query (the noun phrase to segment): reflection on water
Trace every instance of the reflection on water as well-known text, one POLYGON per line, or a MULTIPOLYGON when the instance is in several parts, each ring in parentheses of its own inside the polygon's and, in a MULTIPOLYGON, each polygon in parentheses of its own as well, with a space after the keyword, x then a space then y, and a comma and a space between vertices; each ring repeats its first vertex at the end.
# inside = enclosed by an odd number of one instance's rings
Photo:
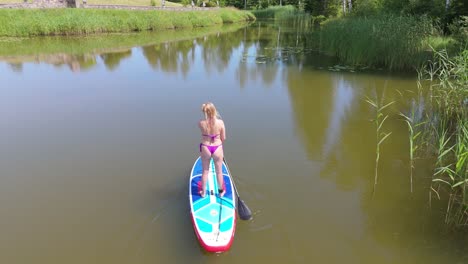
POLYGON ((336 84, 334 85, 335 89, 333 96, 332 108, 330 112, 329 123, 328 127, 326 131, 326 138, 324 144, 323 151, 323 155, 326 160, 332 150, 336 144, 339 144, 340 135, 342 132, 342 123, 346 118, 346 114, 350 113, 352 103, 354 98, 353 93, 352 87, 343 80, 338 80, 336 84))
POLYGON ((409 192, 407 127, 396 117, 399 111, 409 112, 413 101, 425 99, 400 96, 401 91, 416 89, 415 77, 400 76, 377 72, 346 72, 334 59, 315 53, 303 31, 283 25, 260 22, 247 27, 228 28, 226 33, 217 28, 165 33, 164 37, 151 33, 79 38, 47 38, 0 42, 0 114, 1 148, 0 209, 2 216, 0 247, 0 263, 159 263, 212 262, 238 263, 242 261, 284 263, 463 263, 467 261, 467 237, 448 232, 443 225, 443 202, 433 201, 432 208, 428 207, 429 166, 421 159, 416 169, 414 193, 409 192), (238 222, 236 238, 230 252, 219 255, 203 254, 197 243, 188 217, 186 187, 188 173, 197 154, 199 105, 206 100, 215 101, 227 123, 226 154, 240 192, 255 214, 254 222, 238 222), (371 120, 373 113, 364 96, 381 95, 385 86, 386 100, 398 101, 389 111, 390 117, 383 129, 393 134, 382 147, 377 194, 371 200, 376 139, 371 120))
POLYGON ((111 70, 111 71, 117 68, 121 62, 123 60, 131 56, 132 52, 131 50, 126 50, 122 51, 115 51, 107 53, 104 53, 99 55, 105 65, 106 65, 107 69, 111 70))
POLYGON ((23 56, 10 58, 8 57, 2 59, 7 62, 11 69, 16 72, 22 72, 24 63, 32 62, 37 63, 43 63, 50 64, 56 66, 67 66, 70 70, 74 72, 78 72, 82 70, 90 69, 96 65, 97 63, 96 57, 91 55, 72 55, 64 53, 59 54, 28 56, 23 56))
POLYGON ((166 43, 162 45, 150 46, 142 47, 144 56, 147 58, 149 64, 153 69, 162 71, 170 73, 174 73, 181 72, 183 76, 186 76, 190 67, 194 61, 194 49, 196 45, 197 41, 188 40, 171 43, 166 43))

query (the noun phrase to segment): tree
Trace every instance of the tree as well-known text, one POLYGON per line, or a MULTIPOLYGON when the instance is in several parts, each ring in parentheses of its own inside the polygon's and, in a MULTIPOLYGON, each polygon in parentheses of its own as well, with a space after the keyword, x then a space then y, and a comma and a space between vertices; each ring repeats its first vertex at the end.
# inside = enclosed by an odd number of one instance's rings
POLYGON ((314 16, 322 15, 326 17, 335 16, 337 15, 339 11, 342 7, 343 0, 305 0, 305 10, 310 13, 314 16))

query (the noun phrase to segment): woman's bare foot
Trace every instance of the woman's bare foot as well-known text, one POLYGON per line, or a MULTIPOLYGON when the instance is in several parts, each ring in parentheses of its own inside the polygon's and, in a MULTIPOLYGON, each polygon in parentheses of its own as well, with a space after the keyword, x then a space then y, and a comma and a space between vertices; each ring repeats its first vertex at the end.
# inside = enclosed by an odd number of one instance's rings
POLYGON ((218 192, 219 192, 219 196, 222 197, 225 195, 226 191, 225 189, 219 189, 218 192))
POLYGON ((200 190, 199 189, 199 194, 202 198, 205 197, 206 193, 206 191, 200 190))

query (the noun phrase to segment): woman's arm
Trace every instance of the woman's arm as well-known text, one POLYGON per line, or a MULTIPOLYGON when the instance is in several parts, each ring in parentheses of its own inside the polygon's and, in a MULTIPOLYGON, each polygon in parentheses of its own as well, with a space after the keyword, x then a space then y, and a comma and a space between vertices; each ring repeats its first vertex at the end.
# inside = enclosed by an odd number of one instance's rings
POLYGON ((203 133, 203 126, 202 121, 201 119, 198 123, 199 130, 200 129, 203 133))
POLYGON ((226 131, 224 123, 221 119, 220 122, 221 120, 221 126, 220 137, 222 142, 224 142, 226 139, 226 131))

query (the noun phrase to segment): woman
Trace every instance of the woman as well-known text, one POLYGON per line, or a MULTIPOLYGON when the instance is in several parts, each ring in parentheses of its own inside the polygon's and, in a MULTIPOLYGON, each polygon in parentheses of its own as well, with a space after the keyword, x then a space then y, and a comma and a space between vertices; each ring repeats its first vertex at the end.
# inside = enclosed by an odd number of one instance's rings
POLYGON ((199 122, 202 138, 200 145, 200 150, 202 162, 202 182, 201 189, 199 194, 203 197, 206 195, 206 183, 209 171, 210 161, 213 157, 219 189, 219 195, 222 197, 225 193, 222 170, 223 156, 223 149, 222 144, 226 138, 224 122, 220 118, 213 103, 208 102, 202 105, 202 110, 204 114, 205 118, 199 122))

